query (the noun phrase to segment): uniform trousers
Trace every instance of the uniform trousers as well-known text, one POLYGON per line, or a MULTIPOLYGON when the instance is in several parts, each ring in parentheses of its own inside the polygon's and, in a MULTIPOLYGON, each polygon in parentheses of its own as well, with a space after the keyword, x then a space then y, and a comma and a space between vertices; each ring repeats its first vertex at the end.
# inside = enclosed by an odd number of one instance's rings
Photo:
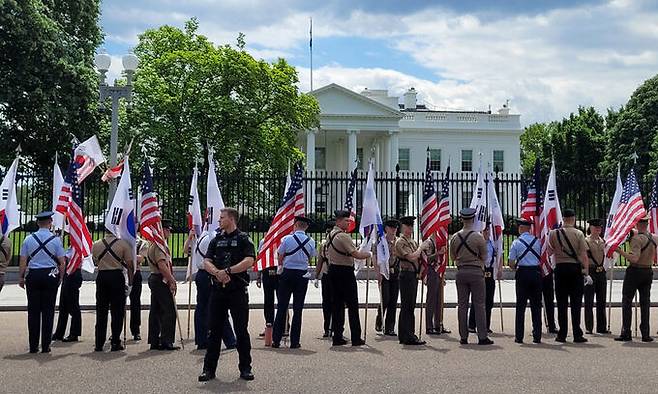
POLYGON ((548 329, 552 331, 556 330, 555 321, 555 303, 554 278, 553 271, 546 276, 542 278, 542 292, 543 296, 544 308, 546 314, 546 318, 548 322, 548 329))
POLYGON ((595 267, 594 269, 590 269, 590 275, 593 281, 593 285, 587 286, 584 287, 584 305, 585 327, 588 332, 592 332, 594 325, 594 315, 593 311, 594 307, 594 300, 596 296, 596 331, 599 333, 603 333, 607 332, 606 304, 606 288, 607 280, 605 271, 597 272, 595 267))
POLYGON ((532 325, 532 334, 534 340, 540 340, 542 332, 541 300, 542 296, 542 282, 541 273, 538 266, 529 267, 519 266, 515 275, 516 305, 515 328, 515 339, 521 341, 524 339, 525 318, 527 303, 530 302, 532 325))
POLYGON ((393 332, 395 328, 396 313, 399 293, 399 273, 390 273, 388 279, 382 277, 381 284, 381 295, 382 301, 378 307, 378 313, 376 319, 376 327, 384 327, 384 332, 388 333, 393 332))
MULTIPOLYGON (((486 326, 487 330, 490 330, 491 322, 492 311, 494 303, 495 287, 495 280, 493 277, 493 267, 485 268, 485 304, 486 326)), ((474 309, 472 301, 471 303, 471 307, 469 311, 469 329, 476 329, 476 323, 474 309)))
POLYGON ((80 289, 82 282, 82 274, 80 269, 76 269, 72 274, 65 273, 62 283, 60 294, 59 309, 57 325, 53 337, 57 339, 63 339, 68 323, 68 317, 71 316, 70 336, 75 337, 81 336, 81 313, 79 301, 80 289))
POLYGON ((322 302, 323 320, 323 324, 324 332, 327 333, 331 330, 332 316, 332 307, 331 282, 329 278, 328 273, 323 273, 321 279, 321 290, 322 302))
MULTIPOLYGON (((210 275, 204 270, 200 269, 195 276, 195 283, 197 290, 194 321, 195 335, 195 344, 201 348, 206 348, 208 341, 208 324, 209 304, 212 286, 210 275)), ((226 347, 235 347, 236 343, 236 339, 229 319, 227 319, 224 328, 222 339, 226 347)))
POLYGON ((162 274, 156 273, 151 273, 148 280, 148 284, 151 291, 151 302, 148 321, 149 326, 148 331, 148 343, 154 346, 173 344, 175 340, 176 308, 172 294, 167 284, 163 282, 162 274))
POLYGON ((400 289, 400 309, 398 325, 398 336, 400 344, 416 340, 418 338, 415 334, 415 312, 418 283, 418 280, 416 272, 403 270, 400 273, 399 285, 400 289))
POLYGON ((143 278, 141 274, 141 270, 138 270, 134 273, 131 291, 129 295, 130 305, 130 330, 132 335, 135 336, 140 335, 141 319, 141 299, 143 278))
POLYGON ((212 284, 209 306, 209 323, 208 346, 204 360, 203 370, 208 372, 215 373, 220 355, 221 345, 229 312, 233 320, 237 341, 236 345, 239 359, 239 372, 246 372, 251 370, 251 344, 248 330, 249 310, 248 292, 246 287, 229 282, 225 288, 220 284, 212 284))
POLYGON ((622 336, 631 336, 631 324, 633 299, 636 293, 639 292, 640 310, 640 330, 643 338, 650 336, 649 317, 650 319, 650 294, 653 276, 653 272, 651 268, 644 268, 629 266, 626 271, 622 288, 622 336))
POLYGON ((264 295, 264 304, 263 311, 266 325, 268 324, 272 325, 274 323, 275 313, 274 304, 275 306, 275 296, 278 288, 279 276, 276 272, 278 267, 264 269, 262 272, 262 284, 264 295))
POLYGON ((426 281, 427 287, 426 308, 425 312, 426 316, 426 330, 442 330, 443 312, 441 305, 441 301, 444 289, 442 277, 439 274, 433 267, 430 267, 427 272, 426 281))
POLYGON ((41 269, 29 269, 25 281, 27 299, 29 347, 31 351, 37 351, 39 346, 40 337, 42 349, 49 349, 52 337, 56 297, 59 283, 58 273, 56 268, 45 268, 41 269))
POLYGON ((576 263, 557 263, 554 271, 555 279, 555 291, 557 303, 559 331, 556 338, 562 339, 566 338, 568 330, 568 311, 570 305, 571 307, 571 314, 573 335, 574 339, 583 337, 583 332, 580 325, 581 319, 581 311, 584 288, 584 281, 581 269, 581 265, 576 263))
POLYGON ((293 313, 290 331, 290 341, 291 345, 299 345, 301 332, 303 306, 308 286, 308 279, 303 277, 308 270, 290 269, 285 268, 279 278, 277 297, 277 309, 273 331, 273 343, 279 344, 283 335, 291 295, 293 300, 293 313))
POLYGON ((125 279, 122 270, 102 270, 98 272, 96 280, 96 315, 95 342, 96 348, 102 348, 105 342, 107 334, 107 327, 108 311, 111 315, 111 342, 113 345, 121 343, 121 335, 125 310, 125 279))
POLYGON ((343 338, 345 319, 345 307, 347 307, 352 342, 358 342, 361 338, 361 330, 359 312, 357 284, 353 266, 329 265, 329 276, 331 284, 332 294, 332 317, 333 335, 334 341, 339 340, 343 338))
POLYGON ((468 320, 469 298, 472 297, 473 307, 475 313, 476 327, 477 333, 479 340, 483 340, 487 338, 485 303, 485 286, 483 270, 479 267, 473 266, 460 266, 456 275, 456 282, 458 301, 458 314, 459 332, 461 339, 467 339, 469 334, 468 329, 468 320))

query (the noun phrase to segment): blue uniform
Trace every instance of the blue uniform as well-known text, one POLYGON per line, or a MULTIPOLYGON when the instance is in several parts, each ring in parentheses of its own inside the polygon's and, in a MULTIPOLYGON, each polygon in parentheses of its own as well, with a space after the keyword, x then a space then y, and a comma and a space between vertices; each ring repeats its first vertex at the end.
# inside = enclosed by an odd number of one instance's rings
POLYGON ((541 274, 539 268, 541 252, 541 248, 540 241, 528 232, 524 232, 512 243, 509 254, 509 260, 515 260, 517 264, 516 281, 515 289, 516 295, 515 341, 518 343, 523 343, 524 334, 526 307, 529 300, 530 303, 532 322, 532 329, 533 341, 537 343, 541 341, 541 313, 542 283, 541 274))
POLYGON ((518 239, 514 240, 510 248, 509 256, 509 260, 515 260, 518 267, 534 267, 539 266, 540 262, 539 256, 541 256, 541 245, 539 240, 528 232, 525 232, 520 235, 518 239))
POLYGON ((487 256, 485 260, 485 268, 493 268, 493 264, 495 259, 494 252, 495 254, 494 247, 494 242, 490 239, 486 241, 487 243, 487 256))
POLYGON ((283 265, 284 268, 300 270, 307 270, 308 268, 309 259, 317 255, 315 244, 315 241, 302 231, 297 231, 292 234, 284 237, 278 250, 279 253, 284 256, 283 265))
POLYGON ((65 252, 61 242, 61 239, 45 228, 41 228, 36 232, 26 237, 21 248, 20 255, 28 258, 28 269, 55 268, 58 264, 55 258, 64 257, 65 252), (45 245, 40 249, 40 242, 45 245))

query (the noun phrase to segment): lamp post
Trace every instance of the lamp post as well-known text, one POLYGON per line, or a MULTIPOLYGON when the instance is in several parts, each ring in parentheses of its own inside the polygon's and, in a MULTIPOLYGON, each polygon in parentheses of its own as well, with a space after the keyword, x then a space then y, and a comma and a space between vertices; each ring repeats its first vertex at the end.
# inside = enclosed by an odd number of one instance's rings
MULTIPOLYGON (((106 74, 111 64, 111 57, 106 53, 100 53, 95 56, 94 63, 99 72, 99 79, 100 107, 104 108, 104 102, 110 97, 112 101, 111 114, 110 158, 110 167, 114 167, 117 163, 118 139, 118 125, 119 103, 120 98, 124 98, 130 103, 132 95, 132 79, 139 62, 138 58, 133 54, 124 55, 122 59, 122 63, 126 77, 126 85, 122 86, 118 85, 116 79, 113 86, 106 83, 106 74)), ((110 180, 109 199, 110 204, 115 194, 117 184, 116 179, 110 180)))

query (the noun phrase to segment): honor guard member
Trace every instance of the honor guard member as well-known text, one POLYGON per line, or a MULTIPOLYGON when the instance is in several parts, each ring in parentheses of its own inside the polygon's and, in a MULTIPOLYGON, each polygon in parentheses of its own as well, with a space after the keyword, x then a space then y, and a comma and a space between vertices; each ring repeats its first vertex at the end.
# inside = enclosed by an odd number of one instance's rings
POLYGON ((593 281, 593 285, 585 286, 584 291, 585 321, 586 333, 592 334, 594 326, 594 318, 593 314, 594 302, 594 298, 596 295, 596 332, 602 334, 610 333, 607 329, 606 308, 606 288, 607 280, 604 266, 605 248, 605 242, 601 237, 603 222, 601 219, 592 219, 588 221, 589 227, 589 234, 586 238, 586 242, 588 249, 587 253, 589 260, 589 273, 593 281))
MULTIPOLYGON (((269 337, 272 333, 275 315, 275 308, 274 308, 278 287, 279 278, 278 271, 278 266, 271 266, 263 269, 257 273, 257 287, 262 287, 264 298, 263 310, 265 322, 265 331, 259 334, 259 337, 269 337)), ((262 246, 263 240, 261 240, 259 244, 259 251, 262 246)))
POLYGON ((328 338, 332 336, 331 331, 331 319, 332 311, 331 292, 330 281, 328 275, 328 270, 329 264, 326 251, 327 251, 327 242, 326 238, 334 227, 334 223, 329 223, 326 230, 325 239, 318 250, 318 257, 316 260, 316 288, 317 286, 317 280, 319 279, 321 286, 322 307, 323 315, 323 330, 324 328, 323 338, 328 338))
MULTIPOLYGON (((487 246, 487 257, 485 261, 485 269, 484 273, 485 281, 485 309, 487 333, 492 333, 491 326, 491 318, 494 301, 495 287, 495 280, 493 276, 494 268, 494 264, 497 258, 496 253, 497 253, 492 239, 490 239, 490 230, 491 222, 487 221, 485 227, 482 232, 482 235, 486 242, 487 246)), ((469 332, 475 333, 476 324, 473 303, 471 303, 471 307, 469 311, 469 332)))
POLYGON ((488 338, 486 328, 485 297, 484 270, 484 262, 487 257, 486 242, 480 233, 474 229, 474 221, 476 210, 472 208, 464 208, 459 212, 463 222, 463 229, 452 236, 449 245, 450 255, 457 267, 456 282, 458 301, 458 317, 460 340, 461 344, 468 344, 468 316, 469 297, 472 297, 475 311, 476 327, 480 346, 493 344, 492 340, 488 338))
MULTIPOLYGON (((178 350, 179 346, 174 346, 175 336, 176 313, 175 297, 177 286, 172 268, 171 257, 168 250, 164 251, 153 241, 149 246, 147 254, 147 260, 151 273, 147 281, 151 292, 151 302, 148 321, 148 341, 151 350, 178 350)), ((172 225, 171 221, 167 219, 161 220, 165 242, 170 238, 172 225)))
POLYGON ((399 281, 400 267, 399 260, 395 253, 395 244, 398 239, 396 235, 398 230, 399 224, 398 220, 387 220, 384 224, 385 235, 389 250, 390 251, 388 264, 389 268, 388 279, 378 272, 378 279, 380 287, 381 304, 378 307, 378 312, 375 323, 375 330, 379 332, 383 331, 384 335, 389 336, 398 336, 395 332, 395 323, 397 306, 399 294, 399 281))
POLYGON ((421 252, 416 241, 412 239, 413 233, 413 225, 416 218, 412 216, 408 216, 400 218, 401 228, 401 236, 396 240, 394 252, 399 261, 400 267, 400 293, 401 305, 399 317, 398 336, 400 344, 409 345, 422 345, 427 342, 421 341, 415 334, 415 311, 418 283, 418 279, 420 279, 420 264, 419 259, 421 252))
POLYGON ((124 274, 124 269, 128 271, 129 286, 132 282, 133 270, 133 250, 126 240, 117 238, 113 233, 107 233, 103 239, 95 242, 92 247, 92 257, 98 268, 98 273, 96 279, 96 312, 95 351, 102 352, 107 333, 107 324, 108 312, 111 312, 111 351, 119 351, 124 349, 121 342, 121 333, 123 326, 126 298, 126 284, 124 274))
POLYGON ((333 337, 333 346, 341 346, 348 343, 343 337, 345 318, 345 307, 347 307, 350 327, 351 341, 352 346, 361 346, 365 343, 361 337, 361 330, 359 312, 357 284, 354 269, 354 259, 366 259, 372 256, 371 251, 358 251, 347 231, 349 223, 350 212, 343 210, 339 210, 335 212, 336 225, 327 237, 327 248, 326 252, 329 262, 329 276, 331 284, 333 311, 332 315, 333 337))
MULTIPOLYGON (((195 245, 194 250, 190 250, 193 241, 196 237, 195 229, 191 228, 183 249, 190 254, 197 253, 200 257, 194 280, 197 289, 194 322, 195 344, 198 350, 203 350, 207 349, 208 335, 208 308, 212 286, 210 276, 205 269, 204 261, 206 257, 209 244, 216 234, 203 231, 195 245)), ((236 346, 236 339, 229 319, 227 319, 222 339, 227 349, 234 349, 236 346)))
POLYGON ((82 323, 80 306, 79 302, 80 288, 82 284, 81 259, 76 262, 72 261, 73 249, 69 248, 65 255, 66 267, 60 292, 60 296, 57 325, 52 338, 53 341, 60 340, 63 342, 77 342, 81 333, 82 323), (69 314, 71 317, 71 324, 68 337, 64 336, 68 323, 69 314))
POLYGON ((3 235, 0 239, 0 292, 1 292, 5 282, 5 273, 8 266, 11 260, 12 256, 11 243, 8 237, 3 235))
POLYGON ((541 307, 542 287, 540 267, 541 243, 535 236, 530 233, 532 222, 522 218, 517 220, 519 236, 511 245, 509 253, 509 266, 516 271, 515 275, 516 303, 515 334, 515 343, 523 343, 525 323, 526 307, 529 300, 531 310, 533 343, 541 343, 542 326, 541 307))
POLYGON ((589 274, 589 261, 587 257, 587 245, 583 233, 575 227, 576 216, 574 210, 566 209, 563 213, 563 219, 564 223, 562 228, 551 230, 549 234, 548 250, 553 256, 555 263, 554 273, 555 277, 555 290, 557 302, 559 331, 556 338, 556 342, 566 342, 569 304, 571 307, 571 315, 574 343, 582 343, 587 342, 580 325, 582 300, 583 298, 584 284, 591 284, 592 280, 589 274))
POLYGON ((653 275, 652 268, 658 242, 658 238, 647 231, 649 217, 641 218, 636 227, 637 231, 632 236, 630 240, 630 252, 625 251, 619 246, 616 251, 630 262, 625 274, 622 290, 622 328, 620 336, 614 340, 621 341, 631 341, 631 328, 632 304, 635 294, 639 291, 640 311, 640 330, 643 342, 650 342, 654 340, 650 335, 650 293, 653 275))
POLYGON ((204 263, 206 271, 212 276, 212 287, 209 306, 209 327, 208 346, 204 360, 203 370, 198 380, 203 382, 214 379, 219 358, 222 337, 229 310, 234 323, 239 361, 240 378, 247 380, 254 380, 251 364, 251 346, 248 328, 249 311, 248 296, 249 275, 247 271, 253 267, 256 255, 254 245, 248 235, 238 229, 237 224, 239 218, 238 211, 233 208, 225 208, 221 210, 219 222, 223 232, 216 235, 210 242, 204 263))
POLYGON ((273 334, 272 347, 278 348, 284 331, 286 318, 288 314, 288 307, 291 295, 293 299, 293 313, 290 334, 290 349, 301 348, 300 341, 302 318, 302 314, 309 278, 308 268, 310 259, 317 255, 314 240, 305 233, 311 223, 311 219, 301 216, 296 216, 294 220, 294 232, 284 237, 278 249, 278 260, 283 268, 279 281, 278 300, 273 334))
POLYGON ((129 296, 130 304, 130 330, 134 340, 139 342, 141 339, 141 299, 143 279, 141 271, 141 266, 146 262, 148 254, 149 243, 145 240, 141 238, 137 238, 136 249, 136 253, 135 272, 133 277, 132 286, 129 296))
POLYGON ((49 353, 53 330, 53 326, 57 288, 63 276, 65 266, 64 251, 60 238, 50 231, 53 212, 47 211, 36 215, 37 223, 39 230, 25 238, 21 248, 19 264, 19 286, 26 289, 27 298, 29 349, 30 353, 38 352, 40 338, 42 353, 49 353))
POLYGON ((438 272, 441 261, 445 256, 446 248, 445 246, 438 248, 437 246, 436 233, 434 233, 421 244, 421 249, 427 257, 428 265, 426 280, 427 287, 426 308, 426 334, 431 335, 439 335, 443 333, 451 333, 443 327, 443 313, 442 302, 444 287, 444 277, 438 272))

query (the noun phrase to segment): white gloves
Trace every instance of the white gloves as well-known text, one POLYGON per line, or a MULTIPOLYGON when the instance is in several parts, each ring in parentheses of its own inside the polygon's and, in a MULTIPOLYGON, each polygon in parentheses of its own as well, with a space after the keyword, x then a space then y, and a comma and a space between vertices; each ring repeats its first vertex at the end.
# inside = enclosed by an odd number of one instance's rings
POLYGON ((584 278, 584 285, 586 286, 593 285, 593 281, 590 275, 585 275, 584 278))
POLYGON ((125 285, 125 295, 127 298, 130 294, 132 289, 132 286, 129 285, 125 285))

